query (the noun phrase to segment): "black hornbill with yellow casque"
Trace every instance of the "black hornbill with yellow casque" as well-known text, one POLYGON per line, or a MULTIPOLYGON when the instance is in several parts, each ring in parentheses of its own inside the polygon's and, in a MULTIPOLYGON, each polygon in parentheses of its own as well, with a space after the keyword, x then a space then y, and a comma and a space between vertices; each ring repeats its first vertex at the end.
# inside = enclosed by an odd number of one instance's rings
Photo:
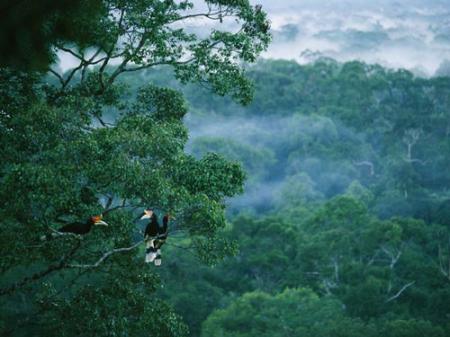
MULTIPOLYGON (((84 235, 90 232, 93 226, 97 225, 101 225, 108 226, 106 222, 102 220, 102 215, 98 215, 96 216, 92 216, 84 222, 75 222, 67 224, 57 230, 57 232, 62 233, 71 233, 79 235, 84 235)), ((58 236, 58 233, 53 233, 50 235, 45 235, 41 237, 41 241, 42 240, 48 239, 52 237, 58 236)))

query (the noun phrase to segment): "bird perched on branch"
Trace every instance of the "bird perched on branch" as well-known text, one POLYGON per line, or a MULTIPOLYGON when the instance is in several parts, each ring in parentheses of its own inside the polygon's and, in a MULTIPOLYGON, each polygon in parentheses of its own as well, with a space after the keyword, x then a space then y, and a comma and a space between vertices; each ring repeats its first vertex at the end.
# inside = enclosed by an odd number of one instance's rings
POLYGON ((49 239, 49 238, 58 236, 58 233, 71 233, 79 235, 84 235, 90 232, 93 226, 98 225, 109 226, 106 222, 102 220, 102 215, 95 216, 91 216, 86 222, 76 222, 70 223, 64 226, 57 230, 57 232, 50 235, 45 235, 41 237, 41 240, 49 239))
POLYGON ((147 224, 144 235, 144 239, 146 242, 146 251, 145 262, 148 263, 153 262, 157 266, 161 265, 161 247, 165 242, 167 238, 168 234, 168 223, 171 217, 170 214, 166 214, 163 218, 163 225, 160 227, 157 216, 151 209, 146 209, 144 213, 140 219, 150 219, 150 222, 147 224))
POLYGON ((143 214, 140 218, 141 220, 150 219, 145 229, 144 235, 144 239, 146 243, 146 252, 145 261, 146 263, 153 262, 156 256, 156 251, 154 246, 154 242, 158 234, 159 226, 157 216, 152 209, 146 209, 143 214))

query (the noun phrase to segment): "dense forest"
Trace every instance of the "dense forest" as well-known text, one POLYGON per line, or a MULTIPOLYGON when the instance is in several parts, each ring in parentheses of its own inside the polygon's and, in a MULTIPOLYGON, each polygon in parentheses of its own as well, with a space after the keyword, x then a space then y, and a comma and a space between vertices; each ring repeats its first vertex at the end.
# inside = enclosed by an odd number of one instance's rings
MULTIPOLYGON (((406 70, 389 70, 359 62, 341 64, 329 59, 302 66, 292 61, 260 61, 248 71, 256 86, 255 99, 248 108, 239 107, 227 99, 209 97, 198 87, 190 86, 183 88, 192 112, 186 118, 191 137, 188 149, 197 157, 214 151, 242 164, 247 174, 244 195, 228 200, 230 225, 226 234, 239 244, 239 253, 212 268, 197 266, 194 256, 172 246, 168 265, 160 271, 165 285, 160 292, 186 320, 193 336, 363 336, 447 336, 449 332, 450 274, 449 185, 450 117, 447 106, 450 95, 450 78, 418 79, 406 70)), ((169 72, 162 70, 130 81, 130 86, 149 77, 160 84, 174 85, 169 72)))
POLYGON ((244 0, 208 0, 199 13, 190 1, 119 1, 74 2, 69 13, 65 2, 44 8, 19 6, 4 26, 3 34, 17 30, 17 22, 34 17, 34 21, 20 27, 23 43, 14 45, 0 59, 0 229, 0 335, 5 336, 34 336, 289 337, 377 337, 450 337, 450 77, 419 78, 406 70, 393 70, 357 61, 342 63, 324 57, 303 66, 293 61, 256 58, 271 42, 266 12, 244 0), (146 263, 146 213, 170 218, 167 240, 161 248, 162 264, 146 263), (183 23, 197 16, 221 24, 228 19, 241 27, 233 33, 216 29, 198 34, 183 29, 183 23), (56 51, 69 54, 79 62, 74 68, 58 69, 56 51), (29 34, 38 25, 46 29, 29 34))

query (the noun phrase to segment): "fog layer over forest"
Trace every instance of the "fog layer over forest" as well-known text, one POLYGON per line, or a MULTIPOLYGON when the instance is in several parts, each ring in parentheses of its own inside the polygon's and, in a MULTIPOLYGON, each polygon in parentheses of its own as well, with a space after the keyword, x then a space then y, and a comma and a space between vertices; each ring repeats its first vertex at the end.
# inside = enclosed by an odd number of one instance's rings
MULTIPOLYGON (((448 91, 446 78, 418 79, 411 72, 387 70, 379 66, 353 62, 343 64, 327 59, 303 66, 290 61, 263 61, 249 70, 256 87, 255 101, 246 109, 225 98, 209 98, 200 88, 184 87, 191 109, 184 121, 191 132, 187 150, 199 157, 208 152, 217 152, 242 163, 248 174, 244 195, 229 200, 231 209, 264 212, 273 209, 288 208, 296 200, 320 202, 347 192, 356 186, 367 189, 371 196, 369 205, 377 215, 386 218, 396 215, 427 217, 426 213, 442 206, 448 196, 446 166, 449 159, 446 153, 450 126, 445 107, 448 91)), ((159 84, 171 84, 170 75, 164 72, 150 77, 159 84)))
POLYGON ((341 61, 359 60, 370 63, 378 63, 387 67, 408 69, 423 76, 448 73, 448 60, 450 60, 450 2, 445 0, 424 1, 420 0, 412 1, 402 0, 398 1, 388 0, 367 1, 348 0, 344 1, 262 1, 263 5, 269 9, 274 35, 274 42, 265 56, 277 58, 294 59, 303 63, 325 56, 341 61))

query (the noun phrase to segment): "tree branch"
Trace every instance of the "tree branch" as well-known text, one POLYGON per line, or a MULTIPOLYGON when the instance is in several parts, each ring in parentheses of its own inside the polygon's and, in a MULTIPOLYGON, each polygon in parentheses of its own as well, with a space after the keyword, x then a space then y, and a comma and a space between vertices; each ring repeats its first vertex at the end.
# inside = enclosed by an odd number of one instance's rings
POLYGON ((66 267, 67 260, 71 258, 76 252, 79 248, 81 244, 81 240, 78 240, 76 245, 65 255, 62 257, 58 263, 51 265, 45 270, 42 271, 25 278, 9 287, 0 289, 0 296, 9 294, 33 281, 40 279, 54 272, 62 269, 66 267))
POLYGON ((205 17, 209 19, 218 21, 222 22, 222 21, 224 17, 233 15, 233 9, 229 8, 222 9, 220 5, 220 8, 214 12, 213 11, 213 10, 208 3, 208 7, 209 11, 206 13, 201 13, 191 14, 183 16, 181 16, 170 22, 172 23, 189 19, 201 17, 205 17))
POLYGON ((198 257, 196 253, 195 253, 193 248, 191 247, 185 247, 166 242, 165 245, 171 246, 176 248, 184 250, 188 252, 193 255, 193 256, 197 258, 198 257))
POLYGON ((112 123, 108 123, 104 121, 103 120, 100 116, 96 115, 94 117, 98 120, 103 127, 105 127, 116 126, 112 123))
POLYGON ((404 291, 415 283, 415 281, 413 281, 405 285, 393 296, 389 298, 384 302, 387 303, 388 303, 398 298, 404 291))
MULTIPOLYGON (((382 246, 381 247, 382 251, 387 255, 388 255, 391 261, 390 262, 390 269, 393 269, 401 256, 402 256, 402 248, 401 246, 396 255, 394 255, 394 253, 388 250, 386 247, 382 246)), ((402 245, 403 247, 403 244, 402 245)))
POLYGON ((414 158, 405 158, 404 160, 409 163, 418 163, 424 166, 427 164, 427 161, 424 161, 420 159, 414 158))
POLYGON ((68 264, 67 267, 70 268, 96 268, 112 255, 123 252, 127 252, 133 250, 144 242, 144 240, 142 240, 129 247, 119 248, 114 249, 103 254, 104 255, 93 264, 68 264))
MULTIPOLYGON (((84 66, 85 62, 84 60, 81 60, 79 65, 71 70, 67 78, 61 82, 61 87, 60 92, 63 92, 66 87, 70 82, 75 74, 77 72, 84 66)), ((63 77, 59 75, 61 78, 63 77)), ((56 73, 51 72, 54 74, 56 73)))
POLYGON ((64 85, 64 80, 62 76, 54 70, 53 69, 49 69, 49 72, 55 76, 56 76, 59 81, 62 84, 60 85, 64 85))
POLYGON ((96 52, 93 55, 93 56, 86 61, 83 67, 81 75, 81 81, 83 84, 85 77, 85 76, 87 69, 89 66, 94 64, 93 62, 95 58, 99 55, 102 49, 103 48, 98 48, 96 52))
POLYGON ((108 81, 107 85, 111 85, 114 81, 117 76, 121 74, 130 60, 142 49, 145 44, 147 40, 147 31, 143 32, 140 40, 138 44, 131 54, 127 57, 125 57, 121 63, 111 75, 111 76, 108 81))
POLYGON ((449 259, 448 264, 448 268, 447 270, 444 266, 444 263, 446 263, 445 258, 442 252, 442 248, 440 244, 438 246, 438 252, 439 268, 442 274, 449 280, 450 280, 450 257, 449 259))
POLYGON ((70 54, 75 57, 81 61, 85 62, 86 61, 83 56, 76 53, 69 48, 64 47, 61 45, 57 45, 56 47, 61 50, 70 54))
POLYGON ((119 40, 121 34, 122 24, 125 12, 125 9, 122 9, 118 23, 118 34, 117 34, 115 43, 112 44, 111 48, 107 51, 106 52, 106 56, 99 70, 99 75, 100 83, 104 91, 104 89, 103 74, 111 58, 113 57, 112 54, 119 40))
POLYGON ((121 72, 130 72, 137 71, 160 65, 180 65, 187 64, 195 60, 197 58, 193 57, 189 59, 184 61, 177 61, 167 60, 155 62, 131 68, 123 68, 121 72))
POLYGON ((339 268, 338 259, 337 257, 333 257, 332 261, 333 263, 334 271, 335 283, 338 284, 339 282, 339 268))

